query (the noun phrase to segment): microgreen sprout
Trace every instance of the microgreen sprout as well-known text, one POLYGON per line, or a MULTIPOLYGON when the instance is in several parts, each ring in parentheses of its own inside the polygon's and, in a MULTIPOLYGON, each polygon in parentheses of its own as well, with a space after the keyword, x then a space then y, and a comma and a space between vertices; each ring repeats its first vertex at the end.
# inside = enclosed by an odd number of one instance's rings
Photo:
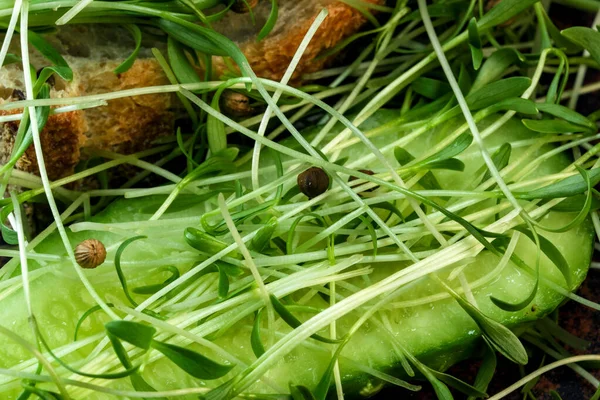
MULTIPOLYGON (((527 363, 529 347, 556 359, 492 398, 497 399, 525 384, 528 392, 537 376, 557 366, 599 359, 596 355, 571 357, 561 344, 584 349, 587 343, 570 335, 545 316, 568 298, 600 311, 600 305, 571 292, 582 282, 599 227, 597 183, 600 179, 597 111, 587 116, 574 109, 579 96, 599 90, 596 83, 585 85, 579 71, 572 92, 565 89, 573 70, 598 66, 600 35, 588 27, 556 28, 546 5, 532 0, 505 0, 484 13, 482 2, 464 1, 452 4, 400 1, 394 7, 346 0, 372 27, 328 46, 316 61, 344 50, 356 57, 347 65, 294 76, 336 14, 322 10, 316 13, 280 82, 257 77, 241 49, 214 27, 236 10, 253 25, 261 47, 283 31, 277 16, 288 11, 284 2, 225 2, 210 0, 145 2, 72 0, 0 1, 0 21, 6 34, 0 52, 0 66, 17 62, 24 75, 25 96, 0 104, 0 124, 17 124, 13 146, 0 170, 0 185, 11 197, 0 200, 1 230, 7 246, 0 255, 14 257, 0 271, 0 315, 16 327, 0 331, 23 346, 25 354, 1 347, 9 366, 0 370, 0 393, 69 398, 115 396, 159 398, 200 395, 208 399, 250 398, 343 399, 345 393, 372 395, 383 381, 414 392, 415 371, 427 380, 439 398, 452 399, 451 388, 473 399, 485 397, 496 367, 496 351, 519 365, 527 363), (84 113, 114 100, 149 95, 177 95, 176 113, 190 121, 139 153, 124 155, 101 149, 86 149, 87 159, 74 175, 50 182, 43 150, 45 127, 72 111, 84 113), (77 83, 77 67, 46 36, 56 25, 92 22, 123 25, 133 44, 111 73, 124 73, 149 52, 145 42, 157 40, 151 55, 171 84, 65 98, 48 84, 52 78, 77 83), (458 343, 465 354, 481 350, 482 364, 472 385, 443 372, 455 359, 444 351, 458 343), (23 209, 47 202, 55 223, 31 239, 23 209), (125 163, 139 170, 119 187, 107 177, 125 163), (20 170, 22 157, 34 149, 40 176, 20 170), (47 61, 37 77, 32 75, 30 46, 47 61), (243 96, 244 113, 225 106, 229 94, 243 96), (211 58, 219 56, 229 71, 217 78, 211 58), (32 335, 19 326, 34 327, 35 346, 21 336, 32 335), (100 188, 88 189, 80 181, 97 178, 100 188), (21 54, 12 54, 14 33, 19 36, 21 54), (89 239, 100 242, 105 253, 98 257, 89 239), (391 376, 387 368, 399 365, 400 376, 391 376), (355 378, 370 383, 350 389, 355 378), (538 319, 526 330, 519 323, 538 319), (71 243, 87 244, 74 252, 71 243)), ((584 363, 570 366, 594 386, 598 385, 584 363)))

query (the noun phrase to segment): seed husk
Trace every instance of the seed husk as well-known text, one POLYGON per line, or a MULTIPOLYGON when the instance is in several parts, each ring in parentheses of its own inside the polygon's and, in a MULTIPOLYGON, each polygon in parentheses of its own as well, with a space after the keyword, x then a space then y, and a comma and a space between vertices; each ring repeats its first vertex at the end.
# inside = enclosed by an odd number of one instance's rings
POLYGON ((225 115, 236 118, 242 118, 252 116, 254 113, 254 108, 250 105, 250 101, 249 97, 241 93, 231 90, 225 90, 221 95, 219 103, 221 110, 225 115))
POLYGON ((328 174, 323 169, 316 167, 311 167, 298 175, 297 182, 300 191, 308 197, 313 198, 324 193, 329 187, 330 180, 328 174))
POLYGON ((104 263, 106 256, 106 249, 102 242, 96 239, 87 239, 77 245, 75 249, 75 258, 77 262, 82 268, 89 269, 93 269, 104 263))

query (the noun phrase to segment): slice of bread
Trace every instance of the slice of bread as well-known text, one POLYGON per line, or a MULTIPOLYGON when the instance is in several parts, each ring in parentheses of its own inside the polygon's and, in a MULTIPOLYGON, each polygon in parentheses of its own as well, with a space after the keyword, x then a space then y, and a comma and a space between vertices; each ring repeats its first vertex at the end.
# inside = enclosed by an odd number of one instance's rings
MULTIPOLYGON (((72 174, 81 157, 81 148, 92 148, 109 150, 127 154, 145 149, 159 137, 173 134, 175 120, 181 111, 175 96, 171 94, 153 94, 109 101, 107 106, 55 115, 51 115, 41 135, 46 165, 50 179, 54 180, 72 174)), ((330 59, 316 57, 357 30, 366 21, 359 11, 339 1, 331 0, 312 0, 301 2, 293 0, 279 0, 279 17, 271 35, 259 42, 255 39, 270 11, 270 1, 262 0, 255 9, 256 25, 252 24, 249 14, 227 13, 225 18, 214 24, 214 28, 232 39, 242 49, 258 76, 274 79, 280 79, 312 22, 321 9, 327 8, 329 14, 307 48, 294 76, 298 78, 304 73, 322 69, 330 59)), ((76 25, 62 27, 46 37, 64 56, 75 74, 72 83, 55 78, 51 98, 68 97, 104 93, 126 89, 169 84, 158 63, 151 56, 149 48, 165 46, 151 39, 145 44, 133 66, 125 73, 115 75, 114 70, 133 50, 134 43, 127 31, 115 26, 76 25)), ((0 69, 0 103, 17 100, 19 92, 24 90, 21 66, 13 63, 0 69)), ((4 163, 9 159, 18 122, 8 122, 0 125, 0 162, 4 163)), ((33 145, 17 164, 17 168, 38 174, 33 145)), ((30 49, 31 63, 38 70, 49 63, 36 50, 30 49)), ((213 57, 214 76, 220 76, 228 70, 222 57, 213 57)), ((17 39, 12 50, 19 54, 17 39)), ((0 115, 21 110, 0 111, 0 115)), ((382 0, 368 0, 373 3, 382 0)))

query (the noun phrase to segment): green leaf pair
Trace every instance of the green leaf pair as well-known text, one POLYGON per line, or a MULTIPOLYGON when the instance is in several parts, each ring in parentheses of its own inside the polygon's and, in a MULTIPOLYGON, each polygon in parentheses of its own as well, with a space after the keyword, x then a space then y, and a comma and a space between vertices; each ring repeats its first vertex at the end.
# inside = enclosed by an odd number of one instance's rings
POLYGON ((217 379, 227 374, 235 366, 230 364, 220 364, 197 352, 178 346, 153 339, 156 333, 156 329, 150 326, 130 321, 119 320, 108 322, 105 326, 109 336, 129 343, 144 350, 154 349, 160 352, 166 357, 187 373, 195 378, 209 380, 217 379))
POLYGON ((536 106, 538 110, 549 115, 559 118, 560 119, 544 119, 540 120, 524 119, 522 121, 525 126, 534 131, 542 133, 556 134, 565 133, 579 133, 594 134, 597 130, 596 124, 587 118, 573 110, 559 104, 545 103, 538 103, 536 106))
POLYGON ((484 315, 480 310, 464 299, 439 278, 438 281, 469 315, 479 327, 485 339, 491 346, 510 360, 518 364, 525 365, 528 360, 527 352, 518 338, 508 328, 484 315))

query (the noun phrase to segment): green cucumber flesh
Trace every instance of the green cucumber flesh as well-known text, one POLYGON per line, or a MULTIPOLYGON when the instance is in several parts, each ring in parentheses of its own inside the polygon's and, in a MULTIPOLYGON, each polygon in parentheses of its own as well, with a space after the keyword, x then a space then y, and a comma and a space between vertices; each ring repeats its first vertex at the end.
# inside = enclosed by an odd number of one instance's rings
MULTIPOLYGON (((207 208, 214 209, 216 200, 195 205, 192 195, 185 195, 171 207, 160 223, 144 224, 165 199, 159 196, 117 201, 92 219, 100 225, 140 221, 139 225, 132 224, 124 231, 115 226, 112 232, 88 230, 68 233, 73 245, 91 237, 101 240, 108 249, 107 263, 96 269, 83 271, 105 301, 127 304, 115 272, 113 258, 118 246, 125 238, 141 234, 149 237, 131 244, 124 252, 122 264, 130 288, 159 283, 169 277, 168 273, 159 271, 160 266, 175 265, 182 274, 200 262, 195 251, 184 242, 183 230, 190 226, 199 227, 198 219, 207 208)), ((48 343, 72 365, 86 371, 104 371, 103 366, 110 366, 113 372, 123 369, 108 346, 92 359, 87 358, 104 334, 104 324, 110 320, 102 311, 92 314, 82 325, 77 343, 88 343, 76 350, 69 350, 77 321, 95 303, 78 278, 57 235, 52 235, 36 247, 36 253, 62 255, 61 261, 30 262, 30 287, 33 312, 48 343)), ((393 336, 413 354, 433 368, 443 370, 472 354, 480 343, 480 332, 471 318, 431 279, 424 277, 404 291, 384 312, 393 336)), ((500 259, 488 251, 481 251, 464 269, 465 278, 471 283, 487 279, 486 284, 472 287, 480 311, 514 330, 547 315, 564 301, 564 297, 542 281, 534 301, 525 309, 515 312, 502 311, 490 301, 490 295, 508 301, 522 300, 534 284, 533 274, 509 262, 501 271, 495 271, 500 259)), ((364 371, 366 366, 399 376, 403 374, 390 334, 368 321, 352 338, 341 354, 340 367, 344 387, 354 395, 371 395, 380 387, 381 382, 364 371)), ((314 388, 330 360, 334 346, 309 339, 297 346, 270 368, 264 379, 245 390, 252 393, 275 393, 274 387, 287 388, 289 383, 314 388)), ((587 272, 593 245, 593 231, 590 220, 586 221, 566 233, 540 232, 559 249, 569 264, 572 291, 582 282, 587 272)), ((250 342, 254 311, 262 305, 258 291, 243 294, 248 299, 237 307, 232 326, 212 340, 247 365, 255 361, 250 342)), ((214 387, 242 371, 239 365, 225 378, 204 382, 193 378, 154 351, 150 353, 143 371, 145 380, 158 391, 195 387, 214 387)), ((17 276, 11 286, 0 286, 0 324, 33 343, 33 338, 27 315, 23 292, 17 276)), ((203 295, 209 301, 199 306, 185 308, 169 315, 171 323, 184 323, 180 326, 189 332, 206 335, 215 333, 203 329, 205 320, 198 318, 185 325, 185 320, 216 300, 218 274, 210 273, 194 279, 182 301, 203 295)), ((478 149, 473 145, 458 157, 466 164, 465 172, 434 170, 434 174, 443 188, 456 190, 471 187, 483 163, 478 149)), ((30 352, 3 336, 0 340, 0 367, 34 374, 37 365, 30 352)), ((491 152, 505 142, 516 144, 538 136, 514 119, 485 141, 491 152)), ((373 271, 366 280, 362 277, 353 278, 348 282, 361 287, 379 281, 408 266, 409 262, 372 263, 373 271)), ((445 127, 427 133, 405 147, 416 157, 428 150, 453 130, 445 127)), ((549 158, 528 177, 541 176, 560 171, 571 163, 566 155, 559 154, 549 158)), ((0 399, 15 399, 21 391, 20 379, 0 375, 0 399)), ((565 288, 565 282, 560 272, 546 256, 541 255, 541 277, 565 288)), ((537 249, 533 243, 521 235, 515 253, 530 265, 534 266, 537 249)), ((198 344, 190 344, 184 337, 165 335, 164 340, 194 349, 220 362, 224 362, 223 356, 198 344)), ((95 400, 118 398, 109 394, 68 386, 73 399, 95 400)), ((574 213, 551 212, 541 220, 542 225, 558 227, 565 225, 574 218, 574 213)), ((345 333, 365 310, 358 309, 337 320, 337 332, 345 333)), ((92 383, 116 389, 131 390, 129 378, 111 381, 94 379, 92 383)), ((365 124, 366 129, 387 122, 394 113, 383 110, 365 124)), ((343 152, 351 161, 368 153, 360 143, 343 152)), ((373 138, 374 143, 380 148, 405 134, 400 132, 373 138)), ((525 164, 550 150, 550 145, 544 145, 524 156, 525 164)), ((275 339, 292 330, 281 321, 277 321, 275 339)), ((324 310, 329 305, 319 296, 314 296, 309 304, 324 310)), ((529 147, 514 146, 511 162, 527 152, 529 147)), ((392 245, 379 249, 380 254, 396 254, 400 250, 392 245)), ((63 378, 79 379, 53 363, 63 378)), ((492 199, 469 209, 482 209, 495 203, 492 199)), ((381 171, 382 167, 374 162, 361 167, 381 171)), ((292 297, 298 301, 308 290, 303 288, 292 297)), ((295 313, 301 320, 308 320, 313 314, 295 313)), ((236 280, 251 276, 247 274, 231 280, 233 291, 236 280)), ((136 300, 141 303, 147 296, 134 294, 136 300)), ((448 268, 439 275, 444 279, 452 269, 448 268)), ((57 389, 50 384, 39 384, 41 388, 57 389)), ((288 232, 277 232, 285 239, 288 232)), ((268 334, 263 327, 263 342, 268 334)), ((323 330, 319 334, 327 336, 329 331, 323 330)), ((458 286, 456 278, 450 286, 458 286)), ((183 398, 198 398, 192 395, 183 398)))

